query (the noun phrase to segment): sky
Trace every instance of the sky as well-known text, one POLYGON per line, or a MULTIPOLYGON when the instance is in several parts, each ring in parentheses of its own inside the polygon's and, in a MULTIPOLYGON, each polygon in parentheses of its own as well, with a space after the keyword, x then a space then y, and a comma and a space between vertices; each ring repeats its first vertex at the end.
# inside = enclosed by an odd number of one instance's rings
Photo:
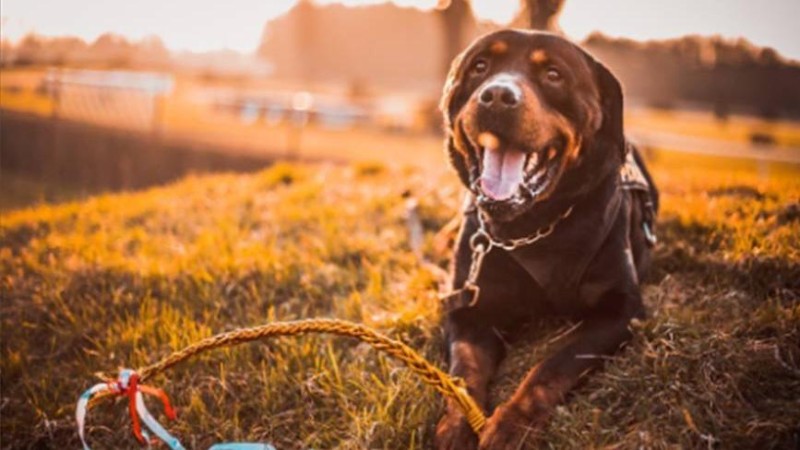
MULTIPOLYGON (((297 0, 124 0, 1 0, 0 9, 2 38, 15 41, 32 30, 45 36, 74 35, 90 41, 108 30, 136 40, 149 35, 159 35, 171 50, 209 51, 226 48, 243 52, 253 52, 257 48, 265 22, 287 11, 297 0)), ((773 47, 785 56, 800 61, 800 0, 567 0, 560 22, 565 33, 578 41, 596 29, 608 35, 642 40, 676 37, 688 34, 720 34, 726 37, 744 37, 758 45, 773 47)), ((518 0, 472 0, 474 9, 480 17, 501 22, 508 21, 514 14, 519 4, 518 0)), ((395 0, 399 5, 432 8, 437 0, 395 0)), ((343 3, 351 5, 378 3, 383 0, 315 0, 319 3, 343 3)))

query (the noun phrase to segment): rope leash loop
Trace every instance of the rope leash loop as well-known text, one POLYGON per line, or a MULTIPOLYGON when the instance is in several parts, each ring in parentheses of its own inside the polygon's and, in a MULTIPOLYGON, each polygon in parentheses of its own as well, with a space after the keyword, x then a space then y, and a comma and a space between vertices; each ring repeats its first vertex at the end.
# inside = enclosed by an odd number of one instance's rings
POLYGON ((175 419, 175 412, 163 390, 140 384, 146 380, 200 353, 222 347, 226 347, 271 337, 290 336, 314 333, 329 334, 355 338, 401 361, 426 384, 445 396, 454 400, 475 432, 479 433, 485 425, 487 416, 467 391, 465 382, 461 378, 452 377, 429 362, 413 349, 402 342, 391 338, 363 325, 335 319, 309 319, 300 321, 278 322, 223 333, 203 339, 169 355, 155 363, 135 371, 128 369, 122 370, 118 380, 95 385, 81 395, 76 410, 76 417, 84 450, 90 450, 84 439, 85 416, 88 404, 93 396, 108 395, 128 396, 134 436, 145 445, 150 442, 148 431, 173 450, 184 450, 183 446, 156 421, 145 407, 143 393, 161 399, 167 418, 175 419), (147 430, 141 427, 142 422, 147 430))
POLYGON ((96 398, 101 395, 105 394, 106 395, 112 393, 115 388, 113 383, 99 383, 86 390, 79 398, 76 408, 76 419, 79 437, 81 441, 83 450, 90 450, 90 448, 87 444, 85 438, 85 417, 88 409, 88 405, 92 398, 96 398))
POLYGON ((462 410, 475 431, 479 432, 485 424, 486 418, 482 410, 467 392, 462 380, 452 377, 429 362, 414 350, 402 342, 388 337, 364 325, 336 319, 308 319, 304 320, 271 323, 255 327, 240 329, 206 338, 172 354, 153 364, 142 368, 137 371, 142 382, 197 354, 214 349, 271 337, 300 335, 314 333, 335 335, 355 338, 401 361, 426 384, 431 386, 443 395, 454 399, 462 410))

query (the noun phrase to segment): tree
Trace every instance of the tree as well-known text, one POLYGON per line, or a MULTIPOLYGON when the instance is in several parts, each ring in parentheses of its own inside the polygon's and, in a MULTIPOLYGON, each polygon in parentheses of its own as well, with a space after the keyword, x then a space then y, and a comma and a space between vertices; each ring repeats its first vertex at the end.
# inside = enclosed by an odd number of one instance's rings
POLYGON ((563 7, 565 0, 521 0, 521 11, 514 23, 520 26, 536 30, 541 30, 555 32, 561 32, 557 22, 559 14, 563 7))
POLYGON ((451 62, 460 52, 464 46, 465 34, 465 29, 470 19, 474 17, 468 0, 440 0, 438 7, 438 13, 442 24, 444 39, 443 51, 444 61, 442 72, 444 78, 448 73, 451 62))
POLYGON ((40 62, 42 52, 45 46, 42 38, 37 35, 31 33, 26 35, 17 46, 16 53, 16 64, 23 65, 28 65, 40 62))
POLYGON ((90 45, 88 50, 91 59, 95 61, 101 61, 107 64, 111 67, 128 67, 131 65, 134 46, 123 36, 108 32, 101 35, 90 45))

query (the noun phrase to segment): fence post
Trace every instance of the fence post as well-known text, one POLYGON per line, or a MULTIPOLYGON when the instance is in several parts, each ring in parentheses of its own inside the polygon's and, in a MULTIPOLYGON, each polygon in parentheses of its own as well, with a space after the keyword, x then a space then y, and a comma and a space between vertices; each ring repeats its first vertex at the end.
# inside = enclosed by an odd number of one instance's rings
POLYGON ((55 179, 60 181, 60 175, 59 170, 61 163, 61 114, 63 87, 63 68, 57 67, 51 70, 47 81, 48 89, 52 102, 50 134, 51 142, 51 157, 47 159, 47 164, 43 171, 46 181, 51 182, 55 179))

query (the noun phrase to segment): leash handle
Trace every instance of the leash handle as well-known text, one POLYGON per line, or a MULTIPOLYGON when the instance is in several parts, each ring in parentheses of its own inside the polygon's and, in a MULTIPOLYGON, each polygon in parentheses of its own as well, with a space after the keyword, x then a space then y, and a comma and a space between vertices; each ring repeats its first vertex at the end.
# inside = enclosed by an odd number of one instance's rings
POLYGON ((128 369, 122 369, 117 380, 94 385, 86 391, 79 397, 76 408, 76 419, 80 439, 84 450, 91 450, 86 441, 85 430, 85 420, 88 409, 89 402, 95 397, 111 395, 126 396, 129 402, 128 408, 134 435, 140 443, 147 445, 161 441, 167 445, 171 450, 185 450, 179 440, 173 436, 151 415, 144 402, 144 394, 154 396, 160 399, 164 407, 165 413, 170 420, 176 419, 176 413, 166 394, 163 390, 140 384, 140 376, 135 371, 128 369), (140 424, 146 425, 144 430, 140 424), (154 435, 152 439, 150 433, 154 435))

